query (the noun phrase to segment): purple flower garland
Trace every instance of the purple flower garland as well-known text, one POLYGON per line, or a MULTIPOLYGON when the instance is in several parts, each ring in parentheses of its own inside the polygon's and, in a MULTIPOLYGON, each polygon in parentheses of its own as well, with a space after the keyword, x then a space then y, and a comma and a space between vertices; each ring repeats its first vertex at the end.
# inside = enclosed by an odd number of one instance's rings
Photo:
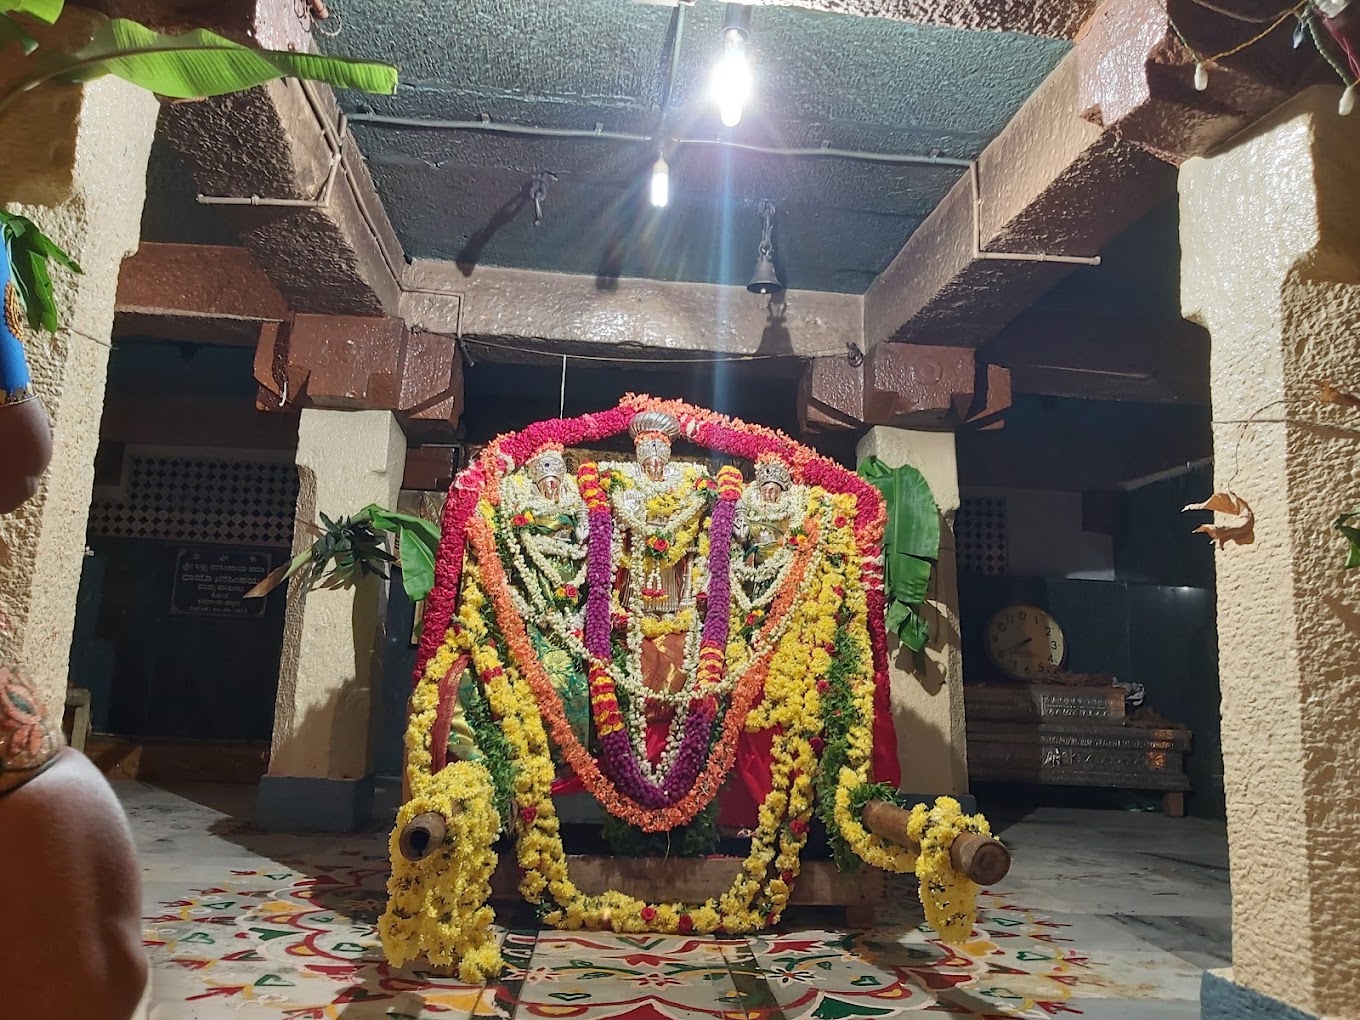
MULTIPOLYGON (((665 807, 682 799, 689 792, 703 767, 709 749, 716 716, 716 700, 700 691, 692 702, 676 759, 659 787, 643 775, 627 732, 621 729, 599 738, 602 765, 622 791, 640 804, 650 807, 665 807)), ((613 520, 608 506, 590 512, 587 546, 587 599, 584 641, 587 650, 598 663, 610 663, 613 520)), ((715 507, 710 524, 710 581, 700 649, 701 674, 705 649, 715 649, 724 655, 730 626, 730 570, 731 542, 735 519, 735 496, 725 493, 715 507)))

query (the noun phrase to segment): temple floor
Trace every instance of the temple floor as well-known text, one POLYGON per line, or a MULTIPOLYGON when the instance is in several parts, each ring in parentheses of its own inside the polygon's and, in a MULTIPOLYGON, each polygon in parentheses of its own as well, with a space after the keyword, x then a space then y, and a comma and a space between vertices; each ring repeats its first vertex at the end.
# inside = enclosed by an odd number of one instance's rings
POLYGON ((508 968, 499 983, 480 989, 415 970, 391 971, 383 961, 374 927, 385 901, 386 836, 304 836, 261 833, 248 821, 254 788, 196 787, 171 792, 132 781, 114 784, 128 811, 143 861, 146 943, 152 965, 151 1020, 330 1020, 415 1020, 489 1016, 559 1018, 809 1018, 890 1017, 913 1012, 967 1018, 1083 1016, 1105 1020, 1178 1020, 1198 1017, 1200 970, 1230 961, 1226 832, 1220 823, 1121 812, 1039 809, 999 833, 1015 854, 1011 877, 980 898, 976 940, 952 951, 931 939, 909 880, 894 880, 888 902, 871 931, 848 931, 831 913, 791 912, 777 933, 742 939, 605 935, 509 929, 503 946, 508 968))

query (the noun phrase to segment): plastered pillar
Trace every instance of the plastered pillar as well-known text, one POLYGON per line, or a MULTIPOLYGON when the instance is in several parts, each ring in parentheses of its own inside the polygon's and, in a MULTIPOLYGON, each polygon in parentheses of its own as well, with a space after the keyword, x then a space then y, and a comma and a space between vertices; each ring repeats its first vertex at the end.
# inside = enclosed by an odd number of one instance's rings
MULTIPOLYGON (((296 582, 290 587, 269 770, 260 787, 259 821, 267 828, 295 831, 348 831, 363 822, 371 789, 371 717, 380 681, 386 583, 371 578, 349 589, 306 591, 296 582)), ((302 410, 297 455, 300 482, 297 521, 319 523, 320 512, 335 520, 375 503, 388 508, 396 507, 404 467, 406 440, 394 416, 388 411, 302 410)), ((307 548, 315 538, 298 527, 293 551, 307 548)))
POLYGON ((940 511, 940 550, 936 568, 932 571, 926 611, 930 632, 929 642, 921 655, 914 655, 889 634, 891 701, 902 770, 902 788, 907 792, 932 795, 968 793, 968 783, 962 681, 962 661, 953 522, 960 503, 954 433, 948 432, 922 432, 875 426, 859 443, 856 454, 860 462, 873 455, 891 468, 909 465, 921 472, 940 511))
POLYGON ((1284 105, 1217 155, 1187 162, 1180 172, 1183 312, 1210 330, 1216 488, 1232 490, 1255 510, 1255 544, 1228 546, 1216 554, 1221 710, 1233 909, 1231 975, 1206 976, 1202 1000, 1205 1020, 1307 1015, 1353 1018, 1360 1014, 1360 859, 1353 850, 1360 835, 1360 573, 1343 571, 1344 544, 1330 527, 1334 517, 1360 501, 1360 413, 1318 400, 1318 382, 1360 394, 1360 117, 1337 117, 1338 89, 1317 87, 1284 105))
MULTIPOLYGON (((84 560, 87 525, 120 263, 138 246, 148 160, 159 104, 150 94, 112 77, 81 86, 42 85, 0 113, 0 199, 9 211, 27 216, 83 267, 83 276, 50 265, 60 326, 56 334, 33 336, 26 342, 34 389, 54 422, 54 454, 36 497, 13 514, 0 517, 0 659, 23 667, 51 712, 59 718, 64 703, 77 592, 84 560)), ((61 26, 41 32, 43 44, 53 45, 64 32, 77 46, 92 24, 93 15, 74 9, 63 15, 61 26)), ((1 80, 18 64, 0 68, 1 80)))

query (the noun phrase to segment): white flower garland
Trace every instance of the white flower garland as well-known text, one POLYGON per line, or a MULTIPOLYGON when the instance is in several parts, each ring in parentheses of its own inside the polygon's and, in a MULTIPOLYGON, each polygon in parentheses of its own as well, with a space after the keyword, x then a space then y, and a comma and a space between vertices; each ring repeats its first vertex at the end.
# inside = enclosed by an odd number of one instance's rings
MULTIPOLYGON (((674 767, 681 745, 698 675, 698 656, 702 635, 702 618, 695 608, 694 588, 676 613, 691 612, 691 619, 686 631, 681 685, 676 691, 652 690, 642 679, 643 616, 640 585, 629 585, 625 663, 622 671, 612 662, 605 668, 617 688, 625 694, 625 725, 640 768, 649 781, 659 785, 674 767), (654 766, 646 755, 647 703, 662 703, 673 710, 664 750, 654 766)), ((579 662, 591 661, 581 635, 584 624, 584 597, 577 610, 565 610, 548 601, 539 578, 561 576, 548 558, 550 548, 572 561, 583 561, 574 580, 562 583, 580 586, 585 577, 585 546, 546 536, 529 536, 509 525, 511 563, 522 584, 509 586, 512 603, 523 618, 551 632, 579 662), (525 539, 544 539, 543 546, 525 539)), ((741 583, 753 575, 767 576, 769 569, 747 568, 738 556, 729 562, 730 588, 743 620, 753 607, 768 605, 781 589, 798 556, 787 546, 766 563, 778 561, 778 569, 764 594, 757 600, 750 599, 741 583)), ((757 632, 749 656, 706 692, 721 700, 727 697, 757 661, 783 637, 795 614, 792 603, 771 629, 757 632)), ((811 514, 822 518, 823 530, 831 524, 832 503, 814 507, 805 487, 800 486, 794 498, 765 506, 787 506, 793 514, 802 511, 797 523, 804 525, 811 514)), ((624 559, 624 528, 614 527, 611 545, 611 577, 624 559)), ((525 509, 527 503, 508 498, 513 487, 503 484, 501 513, 525 509)), ((808 561, 809 577, 819 568, 822 552, 815 547, 808 561)), ((627 558, 631 577, 644 554, 635 542, 636 552, 627 558)), ((544 500, 547 515, 568 512, 560 505, 544 500)), ((701 512, 707 503, 701 490, 684 502, 697 502, 701 512)), ((659 490, 647 498, 666 494, 661 484, 645 480, 659 490)), ((672 481, 694 482, 676 470, 672 481)), ((616 470, 618 465, 601 465, 616 470)))

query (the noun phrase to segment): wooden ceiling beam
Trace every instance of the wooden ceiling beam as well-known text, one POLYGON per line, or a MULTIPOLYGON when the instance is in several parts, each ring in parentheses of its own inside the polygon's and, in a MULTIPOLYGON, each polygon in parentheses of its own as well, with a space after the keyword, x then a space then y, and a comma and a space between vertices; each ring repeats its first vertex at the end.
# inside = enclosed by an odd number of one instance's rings
POLYGON ((165 106, 159 127, 166 139, 188 160, 203 198, 219 208, 295 311, 310 313, 370 316, 398 314, 405 258, 356 143, 346 128, 330 88, 288 79, 220 98, 165 106))
POLYGON ((1045 260, 1091 257, 1172 191, 1175 163, 1206 152, 1270 110, 1316 77, 1318 61, 1304 53, 1278 52, 1290 33, 1282 32, 1222 63, 1204 93, 1193 89, 1192 61, 1171 24, 1194 27, 1194 43, 1206 53, 1240 40, 1242 25, 1184 0, 1107 0, 1093 17, 1084 35, 979 157, 976 178, 965 173, 866 293, 864 320, 867 346, 893 341, 976 347, 1077 267, 1069 262, 1045 260))
POLYGON ((753 6, 790 6, 815 10, 971 30, 1012 32, 1062 39, 1072 39, 1097 5, 1098 0, 1028 0, 1018 3, 999 3, 994 0, 753 0, 753 6))
POLYGON ((856 430, 877 424, 929 430, 984 429, 1001 427, 1003 413, 1011 404, 1011 371, 981 362, 970 349, 929 347, 912 344, 879 345, 861 358, 826 357, 809 360, 799 389, 798 408, 799 422, 805 432, 856 430))
MULTIPOLYGON (((164 107, 159 128, 163 137, 188 160, 203 201, 218 207, 294 310, 308 313, 371 316, 396 315, 399 309, 405 257, 359 149, 328 86, 285 78, 241 93, 192 102, 170 102, 164 107)), ((260 46, 307 51, 316 48, 293 0, 214 0, 191 4, 181 0, 96 0, 107 13, 133 16, 156 28, 176 30, 193 24, 260 46)))
POLYGON ((978 352, 987 362, 1009 368, 1015 392, 1074 398, 1207 406, 1209 402, 1209 339, 1206 329, 1182 319, 1093 314, 1081 309, 1034 308, 1021 314, 978 352))
POLYGON ((263 324, 283 322, 292 314, 285 300, 246 248, 224 246, 145 243, 121 265, 115 308, 115 335, 133 335, 192 342, 255 345, 263 324))

